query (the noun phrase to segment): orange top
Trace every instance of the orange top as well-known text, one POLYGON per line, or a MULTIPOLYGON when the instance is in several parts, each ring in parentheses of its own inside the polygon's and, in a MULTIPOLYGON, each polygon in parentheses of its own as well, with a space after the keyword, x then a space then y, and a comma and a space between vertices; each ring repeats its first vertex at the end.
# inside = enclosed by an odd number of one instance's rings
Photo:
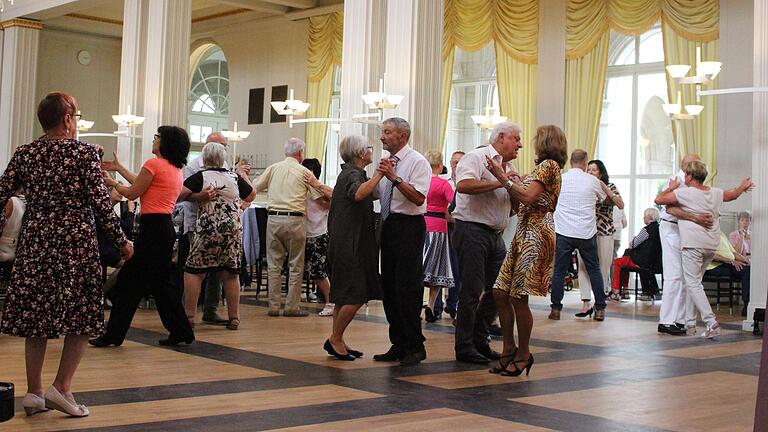
POLYGON ((140 198, 141 210, 141 214, 172 214, 183 183, 183 175, 181 169, 174 166, 164 158, 154 158, 145 162, 143 168, 147 169, 153 176, 152 182, 149 187, 140 198))

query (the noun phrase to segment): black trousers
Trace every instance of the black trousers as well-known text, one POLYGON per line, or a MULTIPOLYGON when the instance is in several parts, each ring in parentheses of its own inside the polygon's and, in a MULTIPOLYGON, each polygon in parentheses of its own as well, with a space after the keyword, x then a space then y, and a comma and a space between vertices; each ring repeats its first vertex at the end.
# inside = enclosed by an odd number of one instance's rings
POLYGON ((459 355, 467 355, 476 353, 476 348, 488 346, 489 324, 495 319, 496 307, 492 292, 493 287, 506 254, 506 249, 501 234, 494 231, 484 225, 457 220, 452 238, 453 244, 458 253, 461 282, 461 288, 458 295, 458 306, 455 335, 455 352, 459 355))
POLYGON ((173 282, 176 276, 171 263, 175 234, 170 215, 158 214, 147 214, 140 217, 140 228, 135 244, 134 256, 126 262, 120 271, 112 297, 113 305, 104 339, 108 342, 118 344, 123 342, 141 298, 150 292, 155 299, 159 315, 164 326, 170 333, 170 337, 179 340, 186 340, 194 337, 193 331, 188 321, 182 304, 180 287, 173 282))
POLYGON ((422 331, 420 318, 424 292, 423 277, 423 251, 426 232, 424 216, 411 216, 391 213, 383 223, 381 234, 381 261, 384 310, 389 324, 389 334, 391 343, 402 353, 416 352, 423 349, 425 340, 422 331))

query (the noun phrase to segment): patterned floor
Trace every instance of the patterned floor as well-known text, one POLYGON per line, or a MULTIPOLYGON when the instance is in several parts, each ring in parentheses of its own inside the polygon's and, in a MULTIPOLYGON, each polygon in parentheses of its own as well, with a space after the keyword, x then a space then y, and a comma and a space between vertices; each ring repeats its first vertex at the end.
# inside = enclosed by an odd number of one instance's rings
MULTIPOLYGON (((761 343, 761 339, 740 331, 740 318, 730 316, 727 306, 718 315, 726 330, 716 341, 656 334, 656 318, 660 304, 647 302, 610 304, 605 323, 572 317, 580 301, 576 292, 567 294, 562 322, 547 320, 547 299, 532 300, 535 320, 532 345, 536 361, 529 377, 514 378, 488 374, 487 368, 453 362, 453 329, 449 318, 424 326, 429 360, 419 366, 407 368, 371 361, 371 355, 388 349, 386 322, 379 302, 360 312, 348 331, 348 343, 366 355, 353 363, 330 360, 321 349, 332 320, 313 315, 308 318, 267 318, 264 303, 251 295, 243 298, 241 330, 234 332, 219 327, 197 325, 197 343, 169 349, 156 344, 165 335, 155 311, 140 310, 123 347, 104 349, 89 348, 76 377, 77 397, 91 408, 91 417, 73 420, 55 412, 25 418, 17 396, 17 415, 9 422, 0 424, 0 431, 91 430, 130 431, 342 430, 389 431, 418 430, 549 431, 752 431, 761 343)), ((18 396, 24 396, 23 340, 0 335, 0 380, 16 382, 18 396)), ((50 343, 45 380, 51 382, 62 342, 50 343)), ((317 305, 304 305, 316 312, 317 305)))

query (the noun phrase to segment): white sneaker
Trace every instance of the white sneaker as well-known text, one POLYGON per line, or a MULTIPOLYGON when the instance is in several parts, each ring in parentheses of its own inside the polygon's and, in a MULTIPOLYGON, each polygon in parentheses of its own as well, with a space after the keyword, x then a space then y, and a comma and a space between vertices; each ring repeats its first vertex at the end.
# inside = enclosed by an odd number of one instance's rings
POLYGON ((318 314, 320 316, 332 316, 335 305, 331 303, 327 303, 324 307, 318 314))
POLYGON ((710 339, 721 335, 720 326, 718 322, 716 322, 711 326, 708 325, 705 331, 703 332, 702 337, 705 338, 710 338, 710 339))

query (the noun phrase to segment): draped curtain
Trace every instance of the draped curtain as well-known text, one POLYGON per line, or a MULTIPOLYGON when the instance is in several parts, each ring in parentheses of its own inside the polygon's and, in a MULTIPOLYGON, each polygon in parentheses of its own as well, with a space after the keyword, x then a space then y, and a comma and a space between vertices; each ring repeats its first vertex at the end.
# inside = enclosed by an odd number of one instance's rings
MULTIPOLYGON (((536 69, 538 50, 538 32, 539 0, 446 0, 444 16, 443 59, 441 114, 442 142, 444 143, 445 132, 450 102, 455 46, 467 51, 481 50, 493 39, 495 45, 496 57, 497 81, 501 114, 522 127, 526 136, 533 137, 536 123, 535 114, 536 69)), ((534 158, 533 149, 521 152, 517 165, 524 170, 532 165, 534 158)))
MULTIPOLYGON (((337 12, 330 14, 316 16, 309 18, 309 33, 307 57, 308 67, 307 102, 311 104, 306 114, 307 118, 325 118, 329 116, 330 105, 333 88, 333 82, 334 66, 341 65, 342 57, 343 25, 343 12, 337 12)), ((306 158, 313 158, 324 159, 328 123, 323 122, 306 123, 306 158)))
MULTIPOLYGON (((591 156, 595 156, 607 62, 607 51, 611 29, 629 35, 640 35, 661 19, 663 24, 665 64, 695 64, 695 46, 703 46, 703 59, 716 59, 719 34, 719 0, 568 0, 566 15, 566 111, 565 130, 569 140, 569 150, 580 147, 586 149, 591 156)), ((694 121, 680 121, 680 133, 678 150, 680 154, 693 151, 700 153, 712 172, 716 172, 716 130, 717 104, 715 98, 701 99, 705 111, 694 121)), ((685 85, 684 102, 690 104, 695 102, 695 87, 685 85)), ((676 85, 668 80, 669 100, 677 91, 676 85)))

